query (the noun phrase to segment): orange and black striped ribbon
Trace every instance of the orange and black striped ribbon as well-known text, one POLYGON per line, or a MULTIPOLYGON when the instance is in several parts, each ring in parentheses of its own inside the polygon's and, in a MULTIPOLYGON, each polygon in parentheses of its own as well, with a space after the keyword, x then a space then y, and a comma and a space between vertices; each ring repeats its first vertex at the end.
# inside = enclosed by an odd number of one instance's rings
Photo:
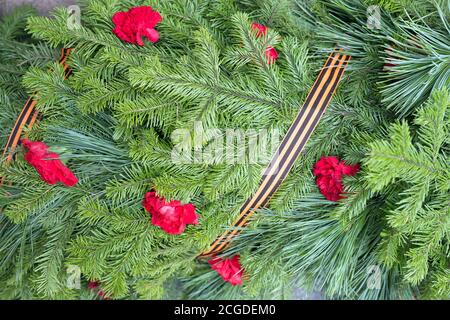
MULTIPOLYGON (((30 96, 17 119, 9 137, 3 152, 3 158, 5 159, 6 163, 10 163, 13 159, 14 153, 18 145, 20 145, 20 140, 24 127, 32 128, 36 121, 39 115, 39 113, 35 108, 37 101, 30 96)), ((62 49, 61 56, 59 63, 64 69, 65 74, 65 78, 69 77, 72 72, 67 63, 67 59, 72 49, 62 49)), ((0 178, 0 187, 3 182, 3 178, 0 178)))
POLYGON ((200 257, 205 257, 217 254, 224 250, 236 235, 240 233, 256 210, 266 206, 285 178, 286 178, 320 120, 331 100, 344 73, 346 67, 351 57, 342 53, 342 50, 334 50, 329 56, 308 95, 306 100, 293 124, 289 129, 264 173, 258 189, 255 194, 248 198, 240 209, 240 214, 232 227, 226 231, 212 243, 209 249, 200 255, 200 257))

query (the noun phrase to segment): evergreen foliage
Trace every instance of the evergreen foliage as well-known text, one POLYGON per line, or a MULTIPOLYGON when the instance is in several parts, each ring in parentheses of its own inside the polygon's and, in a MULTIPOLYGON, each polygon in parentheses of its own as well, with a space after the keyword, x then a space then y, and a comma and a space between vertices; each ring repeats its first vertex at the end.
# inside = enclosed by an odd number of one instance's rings
MULTIPOLYGON (((6 206, 0 219, 0 282, 7 284, 0 289, 0 296, 11 298, 96 298, 93 293, 66 288, 68 265, 81 267, 84 289, 87 280, 98 280, 106 294, 114 298, 179 298, 182 289, 182 297, 211 299, 290 298, 294 285, 321 289, 329 298, 374 299, 449 298, 449 292, 449 137, 449 76, 448 10, 439 2, 418 1, 308 0, 194 0, 152 1, 82 0, 82 28, 72 29, 67 26, 68 12, 64 8, 56 10, 53 18, 32 17, 27 21, 30 34, 52 47, 73 47, 69 62, 75 74, 65 81, 62 68, 55 63, 43 64, 28 57, 39 57, 34 50, 51 53, 46 44, 28 46, 17 56, 4 52, 15 61, 25 61, 17 72, 1 72, 0 77, 15 77, 5 84, 20 86, 19 78, 28 66, 32 66, 22 81, 29 93, 35 92, 44 119, 28 133, 32 139, 45 141, 71 167, 81 182, 73 188, 46 185, 23 159, 20 148, 14 165, 1 167, 0 174, 13 184, 1 188, 0 204, 6 206), (196 258, 235 218, 243 201, 257 188, 265 163, 249 164, 250 153, 245 154, 242 162, 226 163, 223 155, 209 152, 214 139, 224 139, 224 132, 212 133, 208 129, 271 129, 284 134, 292 123, 328 53, 337 43, 354 57, 336 95, 302 155, 266 210, 261 210, 252 223, 223 255, 240 254, 246 277, 243 288, 226 284, 205 262, 196 258), (195 203, 200 219, 199 226, 188 226, 183 235, 171 236, 151 224, 141 204, 145 193, 153 189, 166 198, 195 203), (140 47, 122 42, 113 33, 112 14, 139 5, 150 5, 164 17, 157 27, 161 41, 140 47), (325 155, 335 155, 351 163, 362 163, 361 173, 345 180, 347 197, 338 203, 327 202, 317 191, 311 170, 316 160, 325 155), (367 27, 367 7, 372 4, 382 5, 383 28, 375 31, 367 27), (276 48, 281 57, 269 65, 264 53, 268 45, 276 48), (251 22, 261 23, 269 27, 267 37, 257 37, 251 22), (381 276, 380 288, 369 287, 368 282, 372 271, 381 276), (189 151, 174 158, 174 150, 189 151), (184 135, 173 135, 181 129, 184 135)), ((8 90, 0 95, 10 111, 2 115, 2 137, 6 137, 25 98, 23 89, 8 90)), ((23 25, 23 14, 16 23, 4 22, 5 26, 23 25)), ((239 144, 237 138, 230 145, 235 149, 239 144)), ((10 30, 5 35, 21 34, 10 30)))
POLYGON ((377 196, 381 195, 394 205, 386 214, 387 228, 381 235, 383 239, 380 245, 381 261, 389 267, 403 260, 405 280, 416 285, 427 279, 431 284, 432 288, 444 298, 449 291, 450 278, 448 273, 450 229, 450 213, 448 204, 450 173, 448 165, 450 160, 448 156, 450 96, 448 91, 436 91, 425 106, 419 110, 414 124, 418 126, 415 136, 411 137, 410 126, 404 121, 393 125, 390 129, 390 140, 377 140, 370 145, 371 152, 365 162, 367 169, 367 185, 377 196), (394 188, 397 193, 391 193, 394 188), (448 280, 443 282, 442 277, 448 280))

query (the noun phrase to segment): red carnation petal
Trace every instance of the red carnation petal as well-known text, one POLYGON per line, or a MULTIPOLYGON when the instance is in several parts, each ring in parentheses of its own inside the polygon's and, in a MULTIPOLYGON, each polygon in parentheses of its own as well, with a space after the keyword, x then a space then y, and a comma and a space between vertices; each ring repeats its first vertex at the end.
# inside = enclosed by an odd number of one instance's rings
POLYGON ((195 206, 192 204, 187 204, 183 206, 184 211, 183 216, 183 223, 186 224, 194 224, 194 225, 198 224, 198 216, 195 212, 195 206))
POLYGON ((265 54, 269 65, 275 62, 278 58, 278 53, 275 48, 269 46, 266 50, 266 52, 265 54))
POLYGON ((134 41, 133 37, 125 33, 119 28, 115 28, 114 30, 113 28, 113 33, 119 38, 124 41, 132 43, 134 41))
POLYGON ((147 192, 145 196, 143 203, 144 208, 151 214, 155 213, 156 212, 163 206, 165 202, 163 198, 158 197, 155 192, 147 192))
POLYGON ((128 18, 128 14, 125 12, 118 12, 114 14, 112 18, 112 22, 116 25, 125 23, 128 18))
POLYGON ((144 21, 150 25, 153 25, 149 28, 153 28, 157 24, 162 21, 162 17, 158 12, 153 10, 150 6, 137 6, 139 7, 134 7, 129 10, 128 13, 131 16, 135 19, 136 19, 136 22, 140 22, 138 21, 144 22, 144 21))
POLYGON ((154 43, 158 42, 159 38, 160 38, 159 34, 155 29, 151 29, 147 28, 144 33, 148 40, 149 40, 154 43))
POLYGON ((143 43, 142 36, 143 36, 139 30, 136 34, 136 38, 134 43, 140 46, 144 46, 144 41, 143 43))
POLYGON ((215 256, 208 260, 208 262, 211 266, 214 269, 217 263, 219 263, 223 260, 219 257, 217 257, 215 256))
POLYGON ((239 256, 235 255, 232 259, 224 259, 217 257, 211 258, 208 262, 211 266, 211 268, 217 272, 221 276, 224 281, 228 282, 234 286, 243 284, 242 275, 243 277, 243 271, 239 261, 239 256))
POLYGON ((66 167, 60 164, 60 171, 61 173, 60 178, 62 183, 67 186, 72 187, 78 183, 78 180, 76 176, 66 167))
POLYGON ((355 165, 345 165, 343 169, 343 174, 345 175, 352 176, 356 174, 360 170, 360 166, 357 164, 355 165))

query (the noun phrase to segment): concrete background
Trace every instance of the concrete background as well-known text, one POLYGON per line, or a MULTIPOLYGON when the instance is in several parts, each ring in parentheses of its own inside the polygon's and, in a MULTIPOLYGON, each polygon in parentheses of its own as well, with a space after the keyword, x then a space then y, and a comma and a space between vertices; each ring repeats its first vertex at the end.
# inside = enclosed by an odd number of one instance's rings
POLYGON ((32 4, 41 14, 47 14, 53 7, 62 5, 64 6, 68 6, 76 3, 76 0, 0 0, 0 14, 9 12, 13 8, 18 5, 28 4, 32 4))
MULTIPOLYGON (((8 12, 16 6, 26 4, 31 4, 38 10, 41 15, 47 15, 52 8, 56 6, 68 6, 76 3, 76 0, 0 0, 0 16, 3 14, 8 12)), ((322 293, 318 292, 308 292, 298 287, 294 292, 293 299, 300 300, 319 300, 323 299, 322 293)))

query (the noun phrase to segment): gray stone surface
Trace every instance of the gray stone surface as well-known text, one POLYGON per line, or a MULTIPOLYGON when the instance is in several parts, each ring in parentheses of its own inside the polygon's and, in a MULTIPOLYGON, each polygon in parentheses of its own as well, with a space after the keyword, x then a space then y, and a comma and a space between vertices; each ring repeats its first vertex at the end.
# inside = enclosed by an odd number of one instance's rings
POLYGON ((76 0, 0 0, 0 14, 8 12, 16 6, 26 4, 30 4, 34 6, 41 14, 48 14, 49 11, 56 6, 68 6, 76 3, 76 0))
POLYGON ((310 292, 305 290, 301 288, 296 288, 294 291, 292 299, 297 300, 324 300, 324 298, 321 292, 317 291, 310 292))

